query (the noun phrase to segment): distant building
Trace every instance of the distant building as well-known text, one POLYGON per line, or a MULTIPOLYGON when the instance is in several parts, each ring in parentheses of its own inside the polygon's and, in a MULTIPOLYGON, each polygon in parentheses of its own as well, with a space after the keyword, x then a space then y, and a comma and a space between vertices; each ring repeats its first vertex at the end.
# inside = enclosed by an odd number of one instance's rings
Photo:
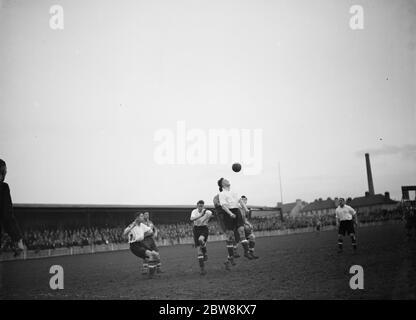
MULTIPOLYGON (((352 199, 348 198, 346 203, 352 207, 360 214, 366 215, 370 213, 374 213, 382 211, 391 211, 397 209, 399 205, 399 202, 392 200, 389 193, 372 195, 367 191, 364 197, 357 197, 352 199)), ((308 204, 301 210, 301 214, 306 216, 325 215, 335 215, 335 210, 338 205, 338 198, 333 199, 329 198, 326 200, 318 199, 313 202, 308 204)))
POLYGON ((328 215, 333 215, 335 214, 336 204, 336 199, 326 198, 328 199, 324 200, 320 198, 311 203, 308 204, 302 208, 300 214, 306 216, 312 216, 319 215, 317 216, 328 215))
POLYGON ((284 216, 297 216, 301 215, 302 208, 303 209, 307 204, 306 202, 299 199, 297 199, 296 202, 287 203, 283 204, 280 202, 277 203, 277 207, 281 209, 284 216))
POLYGON ((273 217, 280 217, 282 216, 281 211, 279 208, 270 209, 270 208, 265 209, 261 208, 251 208, 250 213, 250 218, 259 217, 268 217, 266 218, 273 217))
POLYGON ((389 192, 385 192, 385 194, 378 194, 372 195, 368 192, 366 192, 365 196, 361 197, 357 197, 353 199, 349 205, 355 209, 361 214, 368 214, 371 212, 387 211, 391 211, 397 209, 399 205, 399 202, 392 200, 390 196, 389 192))

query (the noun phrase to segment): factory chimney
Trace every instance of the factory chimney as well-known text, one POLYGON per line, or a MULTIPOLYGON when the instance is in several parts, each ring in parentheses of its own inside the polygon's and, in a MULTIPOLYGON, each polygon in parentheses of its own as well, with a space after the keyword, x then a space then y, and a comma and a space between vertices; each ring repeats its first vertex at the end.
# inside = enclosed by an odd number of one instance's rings
POLYGON ((374 195, 374 188, 372 174, 370 161, 369 154, 367 153, 365 154, 366 164, 367 173, 368 185, 368 189, 369 195, 374 195))

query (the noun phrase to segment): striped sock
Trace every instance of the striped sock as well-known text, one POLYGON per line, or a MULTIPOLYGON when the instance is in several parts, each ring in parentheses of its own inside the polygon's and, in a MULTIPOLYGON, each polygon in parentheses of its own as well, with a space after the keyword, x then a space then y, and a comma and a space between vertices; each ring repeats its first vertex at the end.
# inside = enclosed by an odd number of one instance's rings
POLYGON ((342 239, 338 239, 338 247, 341 251, 343 247, 343 240, 342 239))
POLYGON ((244 239, 246 240, 242 240, 241 243, 244 249, 244 252, 247 253, 248 253, 249 249, 248 240, 244 239))
POLYGON ((226 245, 229 259, 231 257, 233 257, 234 253, 234 247, 232 243, 232 241, 228 241, 228 240, 226 241, 227 247, 226 245))

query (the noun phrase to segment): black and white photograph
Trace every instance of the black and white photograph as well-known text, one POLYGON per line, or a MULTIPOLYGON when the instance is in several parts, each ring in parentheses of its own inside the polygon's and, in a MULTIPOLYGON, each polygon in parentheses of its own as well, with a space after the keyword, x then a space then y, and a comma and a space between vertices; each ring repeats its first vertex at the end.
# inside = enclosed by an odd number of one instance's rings
POLYGON ((152 301, 153 314, 167 318, 209 315, 257 317, 263 300, 416 300, 416 0, 89 0, 0 0, 0 300, 119 300, 152 301))

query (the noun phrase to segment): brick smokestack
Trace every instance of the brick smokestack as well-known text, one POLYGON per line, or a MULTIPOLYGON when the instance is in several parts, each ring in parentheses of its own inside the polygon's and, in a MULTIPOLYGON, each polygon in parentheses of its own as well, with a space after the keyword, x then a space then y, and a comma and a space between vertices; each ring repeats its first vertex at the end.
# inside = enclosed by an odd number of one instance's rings
POLYGON ((367 152, 365 155, 366 163, 367 175, 368 185, 368 189, 369 195, 374 195, 374 188, 372 174, 370 160, 369 154, 367 152))

